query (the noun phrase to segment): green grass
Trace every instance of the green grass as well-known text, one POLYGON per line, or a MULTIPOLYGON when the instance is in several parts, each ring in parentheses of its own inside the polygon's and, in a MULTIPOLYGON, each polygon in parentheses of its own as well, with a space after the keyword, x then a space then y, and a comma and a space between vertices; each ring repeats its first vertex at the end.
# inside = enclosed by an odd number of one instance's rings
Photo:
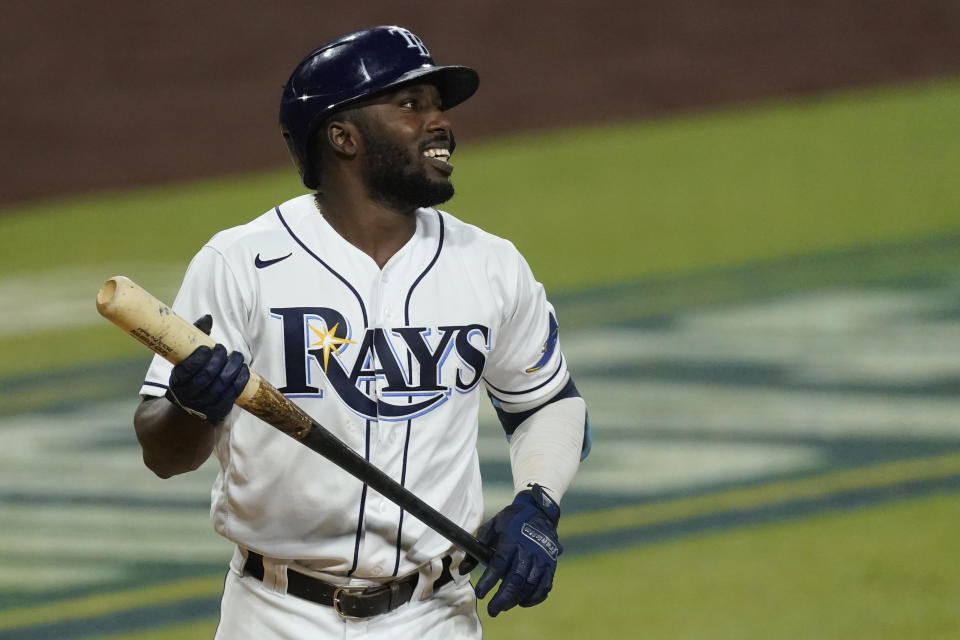
MULTIPOLYGON (((840 94, 813 100, 778 103, 640 123, 525 136, 463 147, 456 157, 457 198, 447 207, 460 217, 513 239, 529 258, 540 278, 550 287, 572 287, 812 251, 960 228, 960 187, 952 174, 959 164, 960 80, 840 94)), ((183 264, 214 231, 246 221, 302 190, 289 169, 279 172, 93 196, 21 207, 0 217, 0 273, 14 275, 61 266, 148 260, 183 264)))
MULTIPOLYGON (((960 161, 956 132, 960 130, 960 79, 939 82, 845 93, 814 100, 782 102, 626 125, 577 129, 463 146, 456 159, 458 196, 447 207, 458 216, 511 239, 521 248, 550 292, 822 251, 960 231, 960 183, 952 176, 960 161)), ((17 207, 0 215, 0 282, 52 273, 92 301, 97 285, 118 271, 146 284, 164 274, 163 290, 174 290, 173 273, 180 274, 191 256, 216 230, 243 222, 302 191, 291 171, 286 171, 87 196, 17 207), (100 268, 102 278, 88 277, 100 268)), ((135 354, 141 347, 108 327, 65 328, 55 332, 26 323, 0 338, 0 376, 135 354)), ((15 302, 28 307, 56 297, 37 289, 34 298, 15 302)))
MULTIPOLYGON (((960 80, 843 93, 814 100, 783 102, 647 122, 524 136, 462 147, 455 160, 458 197, 447 207, 458 216, 514 240, 551 291, 703 271, 692 285, 670 294, 680 302, 740 294, 720 291, 709 270, 826 251, 960 233, 960 185, 952 176, 960 162, 960 80)), ((695 537, 599 555, 565 558, 555 591, 544 605, 485 621, 487 638, 819 638, 952 638, 960 636, 958 553, 954 535, 960 522, 954 495, 695 537)), ((93 294, 100 280, 122 271, 168 298, 188 259, 214 231, 242 222, 301 191, 291 171, 286 171, 95 195, 17 207, 0 215, 0 285, 14 281, 37 285, 36 294, 0 307, 0 329, 11 304, 39 310, 49 291, 72 291, 90 300, 89 321, 67 322, 83 312, 68 308, 63 328, 29 322, 0 336, 0 377, 122 358, 148 357, 144 349, 92 313, 93 294)), ((10 411, 58 398, 66 402, 94 394, 100 381, 97 370, 68 389, 51 386, 3 400, 10 411)), ((111 640, 186 640, 212 637, 215 618, 146 632, 111 636, 111 640)), ((628 511, 571 518, 568 527, 631 526, 648 512, 628 511)), ((649 308, 672 304, 659 289, 670 279, 624 288, 625 296, 650 297, 649 308)), ((171 598, 217 596, 221 578, 200 579, 195 594, 173 584, 167 593, 171 598)), ((79 601, 67 614, 129 606, 122 596, 79 601)), ((937 265, 954 263, 954 247, 925 251, 937 265)), ((798 266, 792 274, 804 281, 828 270, 798 266)), ((755 293, 766 284, 746 278, 737 281, 755 293)), ((583 323, 595 322, 597 306, 586 304, 583 323)), ((154 602, 157 594, 148 590, 142 606, 154 602)), ((683 502, 670 509, 694 508, 700 503, 683 502)), ((43 607, 23 613, 47 618, 43 607)), ((51 610, 63 615, 64 603, 51 603, 51 610)), ((900 269, 877 263, 886 273, 900 269)))
POLYGON ((142 589, 108 594, 93 595, 68 601, 62 601, 39 605, 2 613, 0 630, 19 629, 52 621, 72 620, 109 614, 145 606, 162 606, 166 604, 179 602, 192 597, 203 597, 219 594, 223 586, 223 575, 188 579, 172 583, 147 587, 142 589))
POLYGON ((479 153, 459 160, 460 187, 471 196, 457 208, 466 218, 477 220, 515 240, 548 284, 580 285, 810 252, 960 227, 960 187, 952 175, 959 160, 960 83, 865 91, 809 101, 786 103, 686 117, 620 128, 588 129, 541 138, 522 138, 488 149, 497 152, 496 163, 479 153))
MULTIPOLYGON (((545 603, 530 609, 514 609, 491 620, 481 606, 485 638, 504 640, 535 638, 643 638, 654 640, 813 638, 820 640, 900 640, 904 638, 947 639, 960 635, 960 618, 955 610, 960 591, 955 535, 960 519, 953 494, 712 535, 691 537, 664 544, 566 559, 562 562, 553 592, 545 603)), ((198 640, 211 637, 217 623, 213 619, 139 633, 112 634, 108 640, 198 640)))
POLYGON ((572 559, 561 568, 554 591, 544 605, 528 611, 510 612, 485 623, 486 637, 505 640, 548 637, 579 638, 604 637, 615 638, 739 640, 785 638, 900 640, 904 638, 945 639, 960 636, 960 618, 955 607, 960 594, 955 532, 960 523, 954 495, 923 500, 684 540, 662 545, 572 559))
MULTIPOLYGON (((12 374, 21 375, 64 368, 68 363, 101 362, 139 355, 144 355, 144 372, 149 362, 150 353, 126 337, 106 321, 102 325, 70 329, 66 338, 63 331, 53 329, 29 333, 21 336, 0 338, 0 376, 12 374)), ((57 393, 71 393, 70 389, 61 389, 57 393)), ((15 398, 11 402, 23 400, 15 398)), ((91 289, 94 296, 97 290, 91 289)))
POLYGON ((109 263, 113 265, 155 263, 177 263, 186 266, 186 262, 217 230, 247 221, 297 192, 299 182, 287 172, 214 179, 164 187, 135 189, 121 192, 109 192, 17 207, 0 214, 0 274, 21 275, 49 269, 109 263))
POLYGON ((216 620, 202 620, 202 621, 186 623, 159 630, 132 634, 125 633, 117 634, 112 634, 108 636, 98 635, 86 640, 209 640, 214 637, 217 626, 216 620))

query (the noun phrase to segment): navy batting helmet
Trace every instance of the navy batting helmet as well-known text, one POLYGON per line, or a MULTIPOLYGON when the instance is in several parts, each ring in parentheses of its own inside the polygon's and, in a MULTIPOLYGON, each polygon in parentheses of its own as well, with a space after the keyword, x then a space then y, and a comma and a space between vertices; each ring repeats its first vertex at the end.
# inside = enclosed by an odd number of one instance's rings
POLYGON ((297 65, 283 89, 279 116, 281 131, 300 173, 304 185, 311 189, 318 188, 311 154, 311 140, 318 126, 332 113, 378 93, 415 80, 430 82, 438 88, 444 109, 450 108, 470 97, 478 86, 478 75, 473 69, 462 66, 437 66, 420 38, 406 29, 395 26, 379 26, 351 33, 320 46, 297 65))

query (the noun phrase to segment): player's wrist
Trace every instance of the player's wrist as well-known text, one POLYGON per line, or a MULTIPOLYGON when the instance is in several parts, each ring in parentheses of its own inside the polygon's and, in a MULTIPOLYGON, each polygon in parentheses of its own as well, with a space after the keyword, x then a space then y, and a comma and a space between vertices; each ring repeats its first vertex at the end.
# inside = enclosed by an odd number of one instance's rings
POLYGON ((551 497, 546 488, 539 484, 535 483, 530 483, 526 489, 517 494, 514 500, 515 505, 525 506, 527 505, 535 507, 540 512, 556 527, 560 517, 560 508, 558 503, 551 497))

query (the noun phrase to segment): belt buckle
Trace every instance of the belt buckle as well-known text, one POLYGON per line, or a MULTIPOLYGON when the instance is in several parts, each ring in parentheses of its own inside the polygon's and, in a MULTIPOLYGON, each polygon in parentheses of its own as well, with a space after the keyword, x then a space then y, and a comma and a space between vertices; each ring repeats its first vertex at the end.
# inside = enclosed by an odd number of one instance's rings
POLYGON ((355 594, 364 592, 367 587, 359 585, 344 585, 335 587, 332 598, 332 607, 339 616, 344 619, 356 620, 363 619, 361 616, 353 616, 346 613, 340 608, 341 602, 340 598, 342 594, 355 594))

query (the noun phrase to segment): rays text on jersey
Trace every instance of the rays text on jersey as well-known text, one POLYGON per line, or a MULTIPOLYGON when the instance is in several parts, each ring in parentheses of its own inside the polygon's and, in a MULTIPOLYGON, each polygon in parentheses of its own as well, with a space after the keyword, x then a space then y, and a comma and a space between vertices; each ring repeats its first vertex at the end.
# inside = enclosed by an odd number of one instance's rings
POLYGON ((490 328, 480 324, 421 327, 367 328, 362 337, 352 338, 350 325, 346 317, 334 309, 323 307, 270 308, 271 315, 279 321, 278 330, 283 331, 285 383, 279 390, 287 395, 322 397, 323 393, 314 376, 323 375, 334 393, 354 412, 368 419, 393 421, 413 419, 442 405, 454 390, 463 393, 473 390, 480 381, 490 344, 490 328))

